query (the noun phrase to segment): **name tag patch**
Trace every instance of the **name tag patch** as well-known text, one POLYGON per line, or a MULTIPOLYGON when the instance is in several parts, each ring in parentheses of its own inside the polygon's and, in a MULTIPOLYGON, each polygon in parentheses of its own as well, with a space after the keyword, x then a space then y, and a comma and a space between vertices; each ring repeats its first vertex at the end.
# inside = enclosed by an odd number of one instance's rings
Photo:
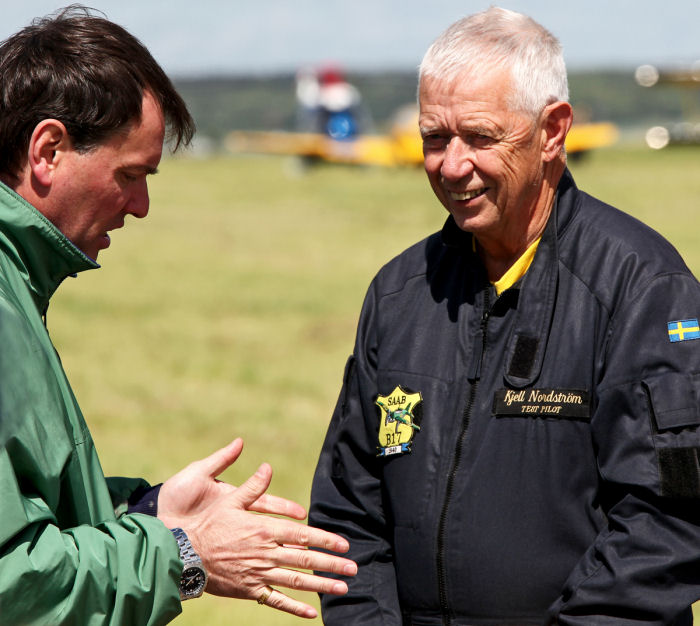
POLYGON ((497 416, 546 417, 555 417, 567 419, 590 420, 590 411, 589 394, 587 390, 573 389, 546 389, 533 389, 513 390, 503 389, 495 391, 493 406, 493 414, 497 416))

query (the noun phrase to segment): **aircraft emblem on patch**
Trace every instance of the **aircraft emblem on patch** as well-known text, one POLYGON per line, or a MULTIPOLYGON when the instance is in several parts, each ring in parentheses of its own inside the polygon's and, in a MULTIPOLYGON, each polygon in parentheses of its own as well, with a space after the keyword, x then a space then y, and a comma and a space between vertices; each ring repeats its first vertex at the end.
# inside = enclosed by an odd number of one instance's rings
POLYGON ((422 397, 420 391, 416 393, 403 389, 399 384, 390 395, 386 396, 379 395, 375 401, 380 410, 380 420, 378 436, 379 441, 378 456, 387 456, 411 452, 411 442, 415 432, 420 430, 419 422, 422 416, 422 397))

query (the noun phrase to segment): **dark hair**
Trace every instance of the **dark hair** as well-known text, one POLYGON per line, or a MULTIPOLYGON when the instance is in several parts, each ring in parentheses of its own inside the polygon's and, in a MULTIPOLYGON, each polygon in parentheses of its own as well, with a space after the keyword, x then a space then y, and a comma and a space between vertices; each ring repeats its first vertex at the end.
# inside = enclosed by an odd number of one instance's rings
POLYGON ((0 44, 0 173, 15 177, 25 161, 31 135, 37 124, 44 119, 57 119, 64 124, 77 150, 87 152, 140 118, 144 90, 150 92, 160 104, 175 151, 181 144, 188 145, 194 133, 195 126, 184 102, 165 73, 142 43, 122 27, 92 13, 92 9, 79 5, 71 5, 48 17, 35 19, 31 24, 0 44))

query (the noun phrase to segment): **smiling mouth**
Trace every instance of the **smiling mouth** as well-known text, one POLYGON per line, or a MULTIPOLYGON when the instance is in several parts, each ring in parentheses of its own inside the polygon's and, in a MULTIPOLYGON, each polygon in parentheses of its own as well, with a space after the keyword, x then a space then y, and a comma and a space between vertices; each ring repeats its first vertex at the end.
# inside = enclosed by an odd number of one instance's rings
POLYGON ((482 188, 474 190, 470 190, 463 192, 454 192, 450 191, 449 194, 451 199, 457 201, 467 201, 477 197, 485 193, 488 188, 482 188))

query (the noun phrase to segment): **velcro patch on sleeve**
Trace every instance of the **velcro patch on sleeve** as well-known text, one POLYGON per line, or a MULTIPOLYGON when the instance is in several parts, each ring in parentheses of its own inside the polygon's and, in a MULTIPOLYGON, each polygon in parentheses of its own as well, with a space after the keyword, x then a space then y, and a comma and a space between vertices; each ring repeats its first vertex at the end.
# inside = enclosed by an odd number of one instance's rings
POLYGON ((663 496, 674 498, 700 498, 700 447, 683 447, 681 448, 658 448, 658 459, 661 482, 661 492, 663 496))

